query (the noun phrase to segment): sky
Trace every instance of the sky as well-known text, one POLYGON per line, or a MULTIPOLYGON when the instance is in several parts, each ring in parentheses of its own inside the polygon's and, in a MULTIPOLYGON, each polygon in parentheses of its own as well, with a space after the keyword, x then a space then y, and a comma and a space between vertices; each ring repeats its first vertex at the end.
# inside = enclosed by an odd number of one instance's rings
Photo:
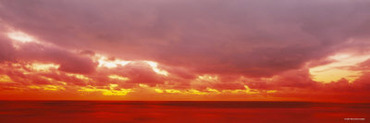
POLYGON ((0 0, 0 100, 130 100, 213 101, 308 101, 331 102, 370 102, 370 0, 312 0, 308 1, 292 0, 128 0, 30 0, 24 1, 0 0))

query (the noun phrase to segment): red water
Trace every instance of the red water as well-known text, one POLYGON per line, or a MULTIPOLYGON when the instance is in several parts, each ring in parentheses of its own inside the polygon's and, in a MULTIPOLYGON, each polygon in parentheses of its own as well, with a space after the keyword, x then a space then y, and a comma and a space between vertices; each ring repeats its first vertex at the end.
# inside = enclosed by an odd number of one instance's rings
POLYGON ((29 122, 105 122, 161 122, 190 123, 197 122, 202 123, 223 122, 230 123, 239 122, 244 123, 249 122, 253 123, 258 122, 271 122, 275 123, 279 122, 284 123, 288 122, 301 123, 324 122, 322 123, 339 122, 369 122, 370 114, 370 104, 360 103, 343 104, 335 103, 319 103, 297 102, 145 102, 129 102, 131 101, 121 102, 93 101, 0 101, 0 123, 29 122), (357 119, 347 119, 349 118, 359 118, 357 119))

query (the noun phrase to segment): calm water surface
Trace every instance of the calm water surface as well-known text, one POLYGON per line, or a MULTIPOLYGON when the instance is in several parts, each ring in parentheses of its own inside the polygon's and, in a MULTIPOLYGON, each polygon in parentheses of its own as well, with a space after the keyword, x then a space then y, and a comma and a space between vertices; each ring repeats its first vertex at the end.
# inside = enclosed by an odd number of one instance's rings
POLYGON ((268 122, 284 122, 305 123, 320 122, 324 123, 337 122, 370 122, 370 103, 353 103, 349 104, 337 103, 320 103, 298 102, 152 102, 144 101, 140 102, 126 101, 122 102, 92 101, 0 101, 0 123, 29 122, 81 122, 85 123, 92 122, 143 122, 157 122, 192 123, 196 122, 203 123, 222 122, 230 123, 239 122, 243 123, 268 122), (345 118, 362 118, 359 120, 345 120, 345 118))

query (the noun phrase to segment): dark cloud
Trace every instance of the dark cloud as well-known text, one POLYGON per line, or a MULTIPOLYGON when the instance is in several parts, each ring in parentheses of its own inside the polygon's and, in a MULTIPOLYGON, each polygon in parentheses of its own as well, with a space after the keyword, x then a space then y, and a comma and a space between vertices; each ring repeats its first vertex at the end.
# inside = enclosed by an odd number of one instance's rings
MULTIPOLYGON (((136 59, 153 60, 171 66, 183 66, 197 73, 208 73, 239 74, 253 77, 270 76, 288 70, 300 68, 305 62, 323 57, 337 50, 337 46, 351 39, 369 37, 369 30, 362 27, 368 27, 370 18, 369 14, 370 2, 362 0, 349 1, 345 0, 333 1, 322 1, 318 0, 308 1, 299 1, 290 0, 276 1, 272 0, 262 1, 243 1, 239 0, 225 1, 218 0, 192 1, 172 1, 167 0, 151 1, 142 0, 136 1, 101 1, 97 0, 65 1, 30 0, 26 2, 3 0, 0 17, 5 23, 35 36, 45 41, 51 42, 63 47, 92 50, 126 59, 136 59)), ((76 71, 69 67, 64 67, 64 70, 76 71)))
POLYGON ((278 90, 282 90, 286 88, 305 88, 312 89, 317 88, 317 87, 320 83, 312 80, 310 75, 308 69, 299 69, 297 70, 291 70, 280 73, 271 78, 258 78, 251 80, 245 80, 245 84, 252 88, 256 89, 271 90, 277 89, 278 90))
MULTIPOLYGON (((56 85, 55 81, 66 82, 68 86, 91 86, 99 88, 108 88, 110 84, 118 84, 120 88, 133 88, 140 84, 146 84, 152 87, 162 87, 166 89, 193 89, 204 90, 209 87, 220 90, 231 89, 245 89, 244 84, 252 89, 265 90, 277 90, 275 97, 295 97, 299 98, 318 97, 342 97, 342 101, 353 95, 357 101, 369 94, 369 74, 365 73, 357 80, 351 83, 344 79, 339 81, 326 84, 313 81, 305 65, 308 61, 313 61, 308 67, 326 64, 334 62, 326 59, 326 56, 335 54, 339 51, 353 51, 357 54, 367 54, 370 49, 368 41, 370 37, 370 2, 363 0, 315 0, 309 1, 279 0, 250 1, 234 0, 225 1, 219 0, 186 1, 168 0, 142 0, 122 1, 110 0, 102 1, 98 0, 60 1, 38 0, 17 1, 11 0, 0 0, 0 23, 38 38, 43 43, 22 43, 17 51, 7 38, 0 38, 0 62, 13 60, 24 61, 34 61, 60 64, 59 69, 49 73, 27 75, 17 69, 1 69, 0 73, 7 75, 17 84, 28 85, 56 85), (159 68, 168 71, 170 75, 166 77, 155 73, 149 65, 143 62, 136 62, 110 69, 101 67, 96 71, 97 64, 90 58, 96 54, 102 54, 112 56, 109 60, 121 59, 130 60, 148 60, 159 62, 159 68), (197 76, 214 75, 220 77, 215 82, 205 80, 197 81, 197 76), (85 74, 91 80, 85 80, 69 75, 64 72, 85 74), (131 79, 124 81, 109 79, 109 75, 115 74, 131 79), (245 77, 247 81, 240 81, 241 76, 245 77), (46 42, 53 45, 40 45, 46 42), (53 78, 52 82, 44 77, 53 78)), ((353 69, 365 71, 369 68, 368 61, 353 69)), ((6 88, 11 85, 4 85, 0 88, 6 88)))
MULTIPOLYGON (((90 57, 86 56, 82 52, 81 54, 72 52, 67 49, 58 47, 53 45, 40 43, 36 42, 24 42, 12 41, 7 35, 10 30, 5 28, 8 25, 0 25, 0 62, 8 61, 13 62, 30 62, 28 61, 48 62, 55 63, 60 65, 59 70, 67 72, 76 73, 91 73, 95 71, 97 64, 92 61, 90 57)), ((90 53, 91 55, 91 50, 90 53)))
POLYGON ((0 63, 4 61, 10 61, 15 60, 14 58, 15 52, 16 52, 14 47, 13 46, 11 40, 8 38, 7 37, 5 30, 5 26, 3 25, 1 25, 2 22, 0 18, 0 63))
POLYGON ((64 49, 61 49, 56 47, 50 46, 45 46, 40 44, 34 43, 25 43, 21 45, 19 46, 21 46, 18 52, 17 51, 17 56, 19 60, 33 61, 46 62, 50 62, 58 64, 60 64, 59 70, 67 72, 76 73, 84 73, 82 74, 90 73, 94 72, 97 65, 97 63, 94 63, 90 58, 77 53, 73 53, 64 49))
POLYGON ((135 63, 130 63, 122 67, 120 71, 116 73, 123 76, 131 79, 127 82, 130 83, 136 83, 147 84, 151 86, 155 86, 157 84, 163 84, 165 80, 164 77, 161 76, 154 72, 150 66, 146 63, 142 62, 139 62, 135 63))
POLYGON ((14 48, 12 45, 10 40, 2 37, 1 35, 0 37, 0 62, 12 60, 14 60, 15 49, 14 48))

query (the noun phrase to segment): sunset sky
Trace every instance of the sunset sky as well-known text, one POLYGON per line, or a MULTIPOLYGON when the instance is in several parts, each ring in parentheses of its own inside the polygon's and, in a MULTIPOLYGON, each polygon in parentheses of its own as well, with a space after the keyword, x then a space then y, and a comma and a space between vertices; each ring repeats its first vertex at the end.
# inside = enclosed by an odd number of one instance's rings
POLYGON ((370 0, 312 0, 308 1, 294 0, 101 0, 0 0, 0 100, 157 100, 224 101, 309 101, 332 102, 370 102, 370 0))

